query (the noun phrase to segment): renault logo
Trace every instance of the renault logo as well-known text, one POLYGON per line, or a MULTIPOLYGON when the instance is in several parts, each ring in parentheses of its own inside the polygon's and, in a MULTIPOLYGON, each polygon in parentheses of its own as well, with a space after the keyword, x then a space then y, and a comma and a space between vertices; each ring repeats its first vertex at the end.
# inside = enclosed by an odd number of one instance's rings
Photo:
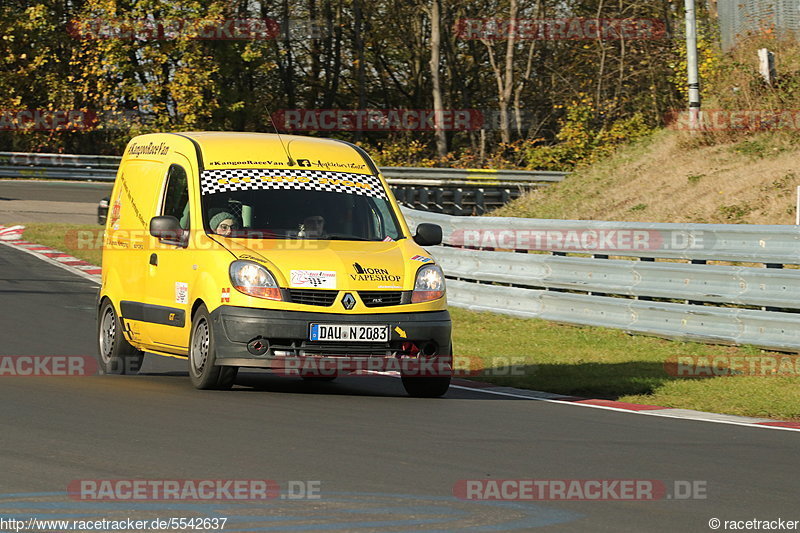
POLYGON ((356 302, 355 298, 354 297, 351 293, 346 293, 342 299, 341 302, 344 308, 348 310, 350 310, 355 306, 356 302))

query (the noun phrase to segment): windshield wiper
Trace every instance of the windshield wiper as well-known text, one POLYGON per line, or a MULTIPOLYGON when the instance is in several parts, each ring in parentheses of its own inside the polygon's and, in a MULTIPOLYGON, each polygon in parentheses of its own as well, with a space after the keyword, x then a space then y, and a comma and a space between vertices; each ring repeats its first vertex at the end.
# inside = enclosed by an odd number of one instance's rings
POLYGON ((322 240, 342 240, 365 241, 370 241, 373 239, 369 239, 353 235, 347 234, 335 233, 331 233, 319 238, 322 240))

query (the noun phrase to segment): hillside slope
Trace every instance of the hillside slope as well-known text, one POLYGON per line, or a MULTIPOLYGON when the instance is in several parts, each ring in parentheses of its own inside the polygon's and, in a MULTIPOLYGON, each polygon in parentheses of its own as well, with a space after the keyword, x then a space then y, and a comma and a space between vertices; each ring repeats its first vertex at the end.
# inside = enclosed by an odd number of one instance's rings
POLYGON ((627 221, 721 223, 795 224, 795 191, 800 182, 800 148, 793 144, 791 137, 773 133, 763 133, 752 136, 743 141, 706 145, 702 136, 691 136, 685 132, 662 130, 644 141, 626 147, 604 161, 578 170, 561 183, 530 193, 495 211, 490 215, 536 218, 614 220, 627 221))

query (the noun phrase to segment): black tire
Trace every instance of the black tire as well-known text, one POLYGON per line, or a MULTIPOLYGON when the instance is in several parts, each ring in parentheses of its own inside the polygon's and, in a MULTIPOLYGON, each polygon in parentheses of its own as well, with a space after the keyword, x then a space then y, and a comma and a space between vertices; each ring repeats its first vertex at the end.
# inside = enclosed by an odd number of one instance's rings
POLYGON ((97 333, 98 343, 97 358, 101 371, 105 374, 137 374, 143 362, 144 353, 131 345, 125 338, 119 317, 110 300, 105 299, 100 307, 97 322, 97 333))
POLYGON ((335 380, 338 376, 321 376, 305 375, 301 375, 301 377, 304 381, 311 382, 331 382, 335 380))
MULTIPOLYGON (((409 396, 420 398, 431 398, 440 397, 447 393, 451 380, 451 375, 441 376, 408 376, 402 375, 401 379, 404 387, 409 396)), ((444 356, 452 356, 452 345, 441 355, 444 356)), ((452 360, 450 364, 452 367, 452 360)))
POLYGON ((197 310, 192 321, 192 326, 189 345, 189 355, 188 359, 189 375, 194 388, 206 390, 211 389, 226 390, 231 388, 238 372, 238 367, 215 366, 215 349, 214 334, 209 314, 205 305, 201 305, 197 310))
POLYGON ((431 398, 440 397, 447 393, 450 385, 451 377, 410 377, 402 376, 402 382, 404 387, 409 396, 420 398, 431 398))

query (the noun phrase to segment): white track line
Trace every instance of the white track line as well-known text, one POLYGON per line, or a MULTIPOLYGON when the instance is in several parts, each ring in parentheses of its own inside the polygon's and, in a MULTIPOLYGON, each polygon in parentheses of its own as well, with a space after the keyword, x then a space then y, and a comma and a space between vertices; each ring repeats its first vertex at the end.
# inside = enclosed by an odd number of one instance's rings
MULTIPOLYGON (((521 394, 516 394, 500 391, 493 391, 489 389, 477 388, 473 388, 451 384, 450 388, 454 388, 476 392, 518 398, 522 399, 582 407, 599 409, 619 412, 631 414, 637 414, 685 420, 690 420, 704 422, 709 422, 743 426, 792 431, 799 432, 800 428, 793 428, 767 425, 756 423, 732 421, 733 420, 722 420, 714 418, 688 417, 668 414, 669 408, 665 408, 662 410, 634 410, 598 405, 579 403, 572 401, 550 399, 533 397, 521 394)), ((774 422, 782 422, 779 420, 774 420, 774 422)), ((708 415, 715 415, 713 412, 708 415)))
POLYGON ((13 244, 13 240, 8 242, 0 240, 0 244, 10 247, 10 248, 22 251, 53 265, 82 277, 98 285, 101 285, 100 276, 95 274, 88 274, 73 266, 67 265, 61 262, 41 254, 38 251, 30 250, 22 246, 13 244))

